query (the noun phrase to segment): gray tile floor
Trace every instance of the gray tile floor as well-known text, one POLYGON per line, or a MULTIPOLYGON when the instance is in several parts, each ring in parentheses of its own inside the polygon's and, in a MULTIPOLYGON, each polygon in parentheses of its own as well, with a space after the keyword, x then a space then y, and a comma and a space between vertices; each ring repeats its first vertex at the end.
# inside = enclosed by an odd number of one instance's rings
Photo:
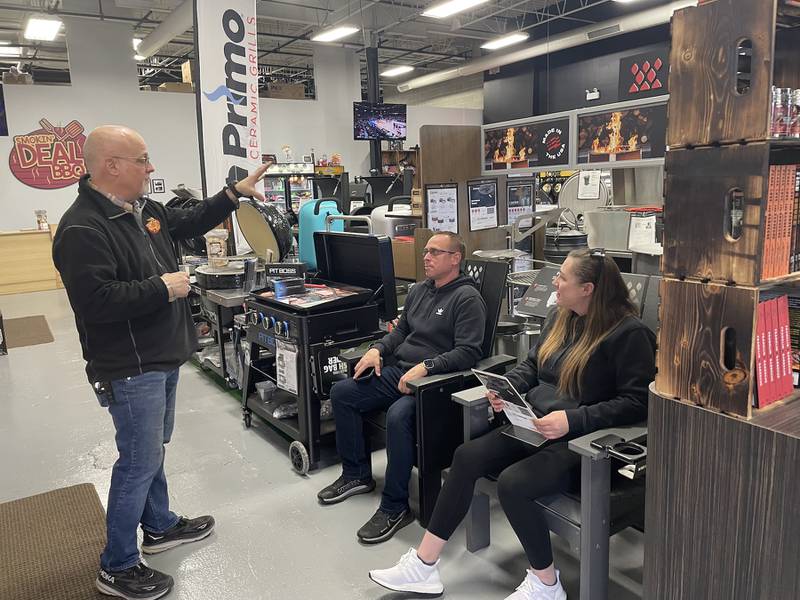
MULTIPOLYGON (((377 507, 378 495, 356 497, 338 506, 321 508, 316 501, 316 492, 339 475, 338 467, 331 467, 301 478, 290 469, 286 443, 276 442, 255 418, 252 430, 243 429, 239 404, 191 365, 181 371, 175 434, 167 452, 167 471, 174 510, 187 514, 212 513, 217 519, 217 531, 208 540, 150 558, 150 565, 175 575, 176 586, 169 598, 188 600, 222 600, 299 599, 351 600, 364 599, 399 600, 406 597, 375 586, 367 577, 368 569, 388 567, 421 538, 422 530, 416 523, 404 528, 394 539, 375 547, 359 546, 354 533, 377 507)), ((0 297, 0 308, 5 318, 45 314, 54 335, 55 343, 16 349, 0 360, 0 502, 82 482, 93 482, 105 503, 115 452, 110 416, 98 405, 87 384, 72 313, 63 291, 0 297)), ((520 546, 498 506, 493 509, 492 546, 473 555, 465 550, 463 529, 458 530, 445 551, 441 565, 447 599, 503 599, 523 579, 526 563, 520 546)), ((611 600, 632 600, 641 597, 643 546, 640 533, 628 530, 612 538, 611 600)), ((558 538, 554 538, 556 557, 570 600, 578 600, 578 561, 558 538)), ((385 454, 377 451, 374 457, 376 474, 384 472, 385 454)))

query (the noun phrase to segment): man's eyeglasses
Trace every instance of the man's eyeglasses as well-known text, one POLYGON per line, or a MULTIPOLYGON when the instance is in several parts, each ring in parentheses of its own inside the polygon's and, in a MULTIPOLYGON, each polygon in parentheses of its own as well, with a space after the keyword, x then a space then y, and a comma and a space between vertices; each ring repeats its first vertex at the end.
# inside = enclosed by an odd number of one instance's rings
POLYGON ((423 259, 428 253, 433 257, 437 257, 442 254, 456 254, 456 251, 451 251, 434 248, 424 248, 422 252, 423 259))
POLYGON ((112 158, 132 161, 136 163, 141 166, 146 166, 151 164, 150 159, 148 155, 143 156, 139 157, 113 156, 112 158))

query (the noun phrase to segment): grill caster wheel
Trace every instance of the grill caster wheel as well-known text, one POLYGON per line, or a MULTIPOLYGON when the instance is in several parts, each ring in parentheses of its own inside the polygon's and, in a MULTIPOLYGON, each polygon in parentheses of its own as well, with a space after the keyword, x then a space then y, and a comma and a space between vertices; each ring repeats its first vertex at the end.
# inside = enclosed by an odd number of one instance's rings
POLYGON ((309 455, 304 445, 298 441, 291 442, 289 449, 289 454, 291 463, 293 468, 298 474, 305 475, 308 473, 309 467, 309 455))
POLYGON ((246 428, 250 428, 252 424, 252 417, 250 412, 246 412, 244 413, 243 414, 243 418, 244 424, 246 428))

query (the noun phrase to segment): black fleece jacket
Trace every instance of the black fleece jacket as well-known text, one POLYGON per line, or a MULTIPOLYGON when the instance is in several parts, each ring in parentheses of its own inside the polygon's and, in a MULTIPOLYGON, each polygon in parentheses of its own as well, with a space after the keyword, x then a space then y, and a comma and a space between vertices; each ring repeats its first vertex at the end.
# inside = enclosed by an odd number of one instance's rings
POLYGON ((577 399, 558 392, 557 387, 561 365, 566 354, 581 333, 580 321, 575 336, 542 366, 537 363, 539 346, 549 332, 554 321, 555 310, 546 321, 539 339, 540 343, 533 347, 525 360, 506 375, 521 394, 526 394, 526 398, 539 418, 554 411, 565 410, 569 424, 569 439, 604 428, 634 424, 647 420, 648 387, 655 377, 655 358, 656 342, 654 333, 635 316, 627 317, 602 341, 591 356, 584 370, 581 388, 581 397, 577 399))
POLYGON ((388 364, 395 364, 407 369, 427 359, 433 359, 435 367, 428 374, 443 373, 471 368, 481 357, 481 348, 486 322, 486 309, 485 304, 472 279, 462 273, 453 281, 437 289, 432 280, 427 280, 412 287, 397 327, 374 345, 388 364))
POLYGON ((59 222, 53 246, 53 259, 64 283, 75 317, 89 382, 107 381, 154 371, 170 371, 185 362, 197 348, 197 340, 187 300, 181 298, 170 303, 167 287, 160 278, 162 274, 179 270, 172 240, 198 237, 221 223, 236 207, 224 191, 190 209, 169 209, 154 201, 142 198, 142 220, 147 233, 137 223, 134 215, 119 207, 89 185, 87 175, 79 183, 78 196, 59 222))

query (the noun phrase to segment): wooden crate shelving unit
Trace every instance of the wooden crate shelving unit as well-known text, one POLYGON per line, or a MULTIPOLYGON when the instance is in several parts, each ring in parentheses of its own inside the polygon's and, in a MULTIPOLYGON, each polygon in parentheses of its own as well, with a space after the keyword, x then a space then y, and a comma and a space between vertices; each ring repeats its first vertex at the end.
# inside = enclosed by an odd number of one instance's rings
POLYGON ((711 0, 699 6, 678 11, 673 15, 666 180, 665 222, 661 319, 656 390, 661 394, 745 418, 753 417, 752 400, 755 387, 755 328, 759 294, 765 289, 800 280, 800 272, 769 279, 762 275, 761 258, 763 254, 770 165, 800 164, 800 140, 769 140, 771 86, 800 88, 800 18, 783 15, 783 0, 711 0), (742 212, 741 230, 736 231, 731 227, 734 196, 738 196, 742 212))
POLYGON ((800 272, 767 280, 760 271, 770 164, 800 164, 800 142, 769 140, 771 86, 800 88, 800 13, 782 0, 707 0, 673 15, 666 182, 664 250, 656 381, 651 388, 649 419, 644 586, 643 597, 655 600, 797 600, 800 586, 797 562, 800 534, 800 478, 796 477, 800 453, 800 400, 796 394, 763 410, 754 410, 756 321, 759 297, 767 291, 797 289, 800 272), (743 223, 738 238, 730 235, 730 192, 740 193, 743 223))

